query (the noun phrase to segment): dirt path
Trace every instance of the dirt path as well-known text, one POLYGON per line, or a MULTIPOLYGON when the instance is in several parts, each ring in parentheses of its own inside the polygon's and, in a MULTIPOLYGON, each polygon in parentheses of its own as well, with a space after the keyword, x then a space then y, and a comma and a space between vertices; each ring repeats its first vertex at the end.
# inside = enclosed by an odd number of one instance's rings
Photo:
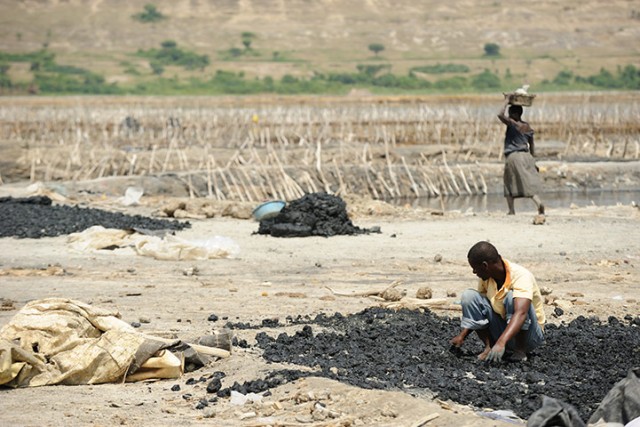
MULTIPOLYGON (((206 319, 212 313, 227 321, 259 323, 262 319, 323 313, 353 313, 379 303, 371 299, 334 296, 325 287, 344 292, 383 289, 397 279, 410 297, 422 286, 430 286, 438 299, 476 285, 465 258, 469 246, 480 240, 491 240, 505 257, 532 269, 540 286, 549 287, 565 308, 564 316, 553 317, 554 306, 547 305, 549 320, 558 323, 583 315, 623 317, 640 313, 640 210, 634 206, 561 208, 548 213, 546 225, 534 226, 530 215, 507 216, 495 213, 433 215, 429 212, 387 208, 378 203, 354 202, 349 207, 354 224, 363 227, 381 226, 382 234, 282 239, 254 234, 259 225, 254 221, 229 218, 192 220, 193 227, 178 234, 187 240, 226 235, 242 248, 237 258, 190 262, 169 262, 133 255, 126 250, 83 253, 71 251, 64 237, 37 239, 0 238, 0 297, 15 302, 0 313, 0 325, 4 325, 29 300, 47 297, 67 297, 106 307, 116 307, 128 323, 148 318, 141 328, 149 333, 172 333, 187 341, 209 332, 215 326, 206 319), (33 269, 42 275, 29 275, 27 271, 17 272, 14 268, 33 269), (48 275, 40 270, 54 264, 62 269, 50 269, 48 275)), ((329 425, 302 417, 312 413, 314 396, 324 393, 330 409, 340 414, 335 420, 353 425, 410 425, 433 413, 439 416, 427 425, 490 426, 497 422, 476 416, 469 408, 400 392, 366 391, 323 379, 311 378, 276 388, 263 404, 232 406, 224 398, 200 411, 194 409, 207 383, 186 384, 187 378, 200 378, 218 370, 225 371, 224 385, 259 378, 276 366, 264 363, 256 349, 237 349, 230 358, 174 381, 116 385, 0 390, 2 409, 0 423, 10 425, 185 425, 212 424, 236 426, 259 425, 259 417, 273 417, 299 425, 329 425), (178 393, 170 390, 176 383, 182 388, 178 393)), ((158 207, 159 200, 143 200, 144 205, 131 211, 147 213, 158 207)), ((236 336, 253 344, 256 330, 240 331, 236 336)))

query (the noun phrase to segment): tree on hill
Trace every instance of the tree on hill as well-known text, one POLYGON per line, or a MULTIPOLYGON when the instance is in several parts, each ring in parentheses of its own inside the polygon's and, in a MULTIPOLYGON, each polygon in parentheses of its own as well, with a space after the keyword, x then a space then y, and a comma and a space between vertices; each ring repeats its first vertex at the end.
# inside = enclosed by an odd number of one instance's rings
POLYGON ((246 50, 250 50, 251 48, 252 41, 256 38, 255 34, 251 32, 243 32, 241 35, 242 43, 245 47, 246 50))
POLYGON ((383 44, 379 43, 373 43, 368 46, 368 49, 374 53, 376 57, 377 55, 378 57, 378 53, 384 50, 385 50, 385 46, 383 44))
POLYGON ((146 4, 144 7, 144 11, 136 14, 132 15, 132 18, 140 22, 145 23, 151 23, 160 21, 167 18, 161 13, 157 10, 156 6, 152 4, 146 4))
POLYGON ((494 43, 485 43, 484 48, 485 56, 499 56, 500 54, 500 47, 498 44, 494 43))

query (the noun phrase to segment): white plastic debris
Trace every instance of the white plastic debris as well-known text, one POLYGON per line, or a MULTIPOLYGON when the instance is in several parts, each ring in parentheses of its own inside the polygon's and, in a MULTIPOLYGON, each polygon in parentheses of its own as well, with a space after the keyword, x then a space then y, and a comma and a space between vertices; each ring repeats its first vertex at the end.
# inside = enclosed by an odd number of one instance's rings
POLYGON ((125 196, 120 199, 121 204, 125 206, 130 206, 139 205, 140 199, 144 193, 144 189, 139 187, 128 187, 125 192, 125 196))
POLYGON ((245 395, 239 392, 232 390, 230 398, 230 403, 233 405, 241 406, 247 403, 247 402, 252 403, 261 403, 262 399, 262 395, 254 393, 249 393, 245 395))

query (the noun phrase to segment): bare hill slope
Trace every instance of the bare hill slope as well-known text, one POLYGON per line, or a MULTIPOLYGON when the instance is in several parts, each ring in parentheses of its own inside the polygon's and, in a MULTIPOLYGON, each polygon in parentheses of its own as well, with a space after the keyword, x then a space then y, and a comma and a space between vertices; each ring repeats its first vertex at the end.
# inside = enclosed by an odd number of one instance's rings
POLYGON ((214 70, 222 65, 234 67, 233 61, 221 57, 221 53, 233 47, 242 48, 241 32, 251 31, 256 37, 252 44, 256 54, 243 62, 268 63, 265 68, 234 64, 250 73, 263 74, 297 70, 353 68, 353 63, 373 59, 367 45, 381 42, 386 48, 379 56, 393 63, 396 71, 420 64, 453 60, 464 61, 473 68, 513 69, 519 71, 532 67, 536 69, 532 78, 549 78, 562 68, 586 72, 620 64, 638 64, 640 53, 640 3, 626 0, 578 0, 522 2, 460 0, 456 2, 399 0, 226 0, 214 1, 192 0, 163 1, 135 0, 62 0, 20 1, 1 0, 0 5, 0 50, 21 51, 38 49, 45 43, 61 57, 73 62, 98 68, 110 74, 118 74, 118 69, 109 69, 140 48, 158 47, 163 40, 172 39, 180 45, 211 57, 214 70), (143 24, 132 19, 133 14, 141 12, 148 2, 169 18, 159 23, 143 24), (498 43, 504 58, 497 64, 481 59, 485 43, 498 43), (273 52, 278 52, 278 61, 274 61, 273 52))

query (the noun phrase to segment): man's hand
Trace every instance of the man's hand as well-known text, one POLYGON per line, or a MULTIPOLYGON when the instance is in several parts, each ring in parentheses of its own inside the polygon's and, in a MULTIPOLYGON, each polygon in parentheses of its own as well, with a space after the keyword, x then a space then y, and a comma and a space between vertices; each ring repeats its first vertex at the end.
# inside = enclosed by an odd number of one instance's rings
POLYGON ((497 362, 501 361, 503 356, 505 352, 505 347, 502 345, 496 343, 491 349, 491 350, 484 361, 491 362, 497 362))
POLYGON ((462 346, 466 337, 459 335, 457 336, 456 336, 450 340, 450 344, 458 348, 462 346))

